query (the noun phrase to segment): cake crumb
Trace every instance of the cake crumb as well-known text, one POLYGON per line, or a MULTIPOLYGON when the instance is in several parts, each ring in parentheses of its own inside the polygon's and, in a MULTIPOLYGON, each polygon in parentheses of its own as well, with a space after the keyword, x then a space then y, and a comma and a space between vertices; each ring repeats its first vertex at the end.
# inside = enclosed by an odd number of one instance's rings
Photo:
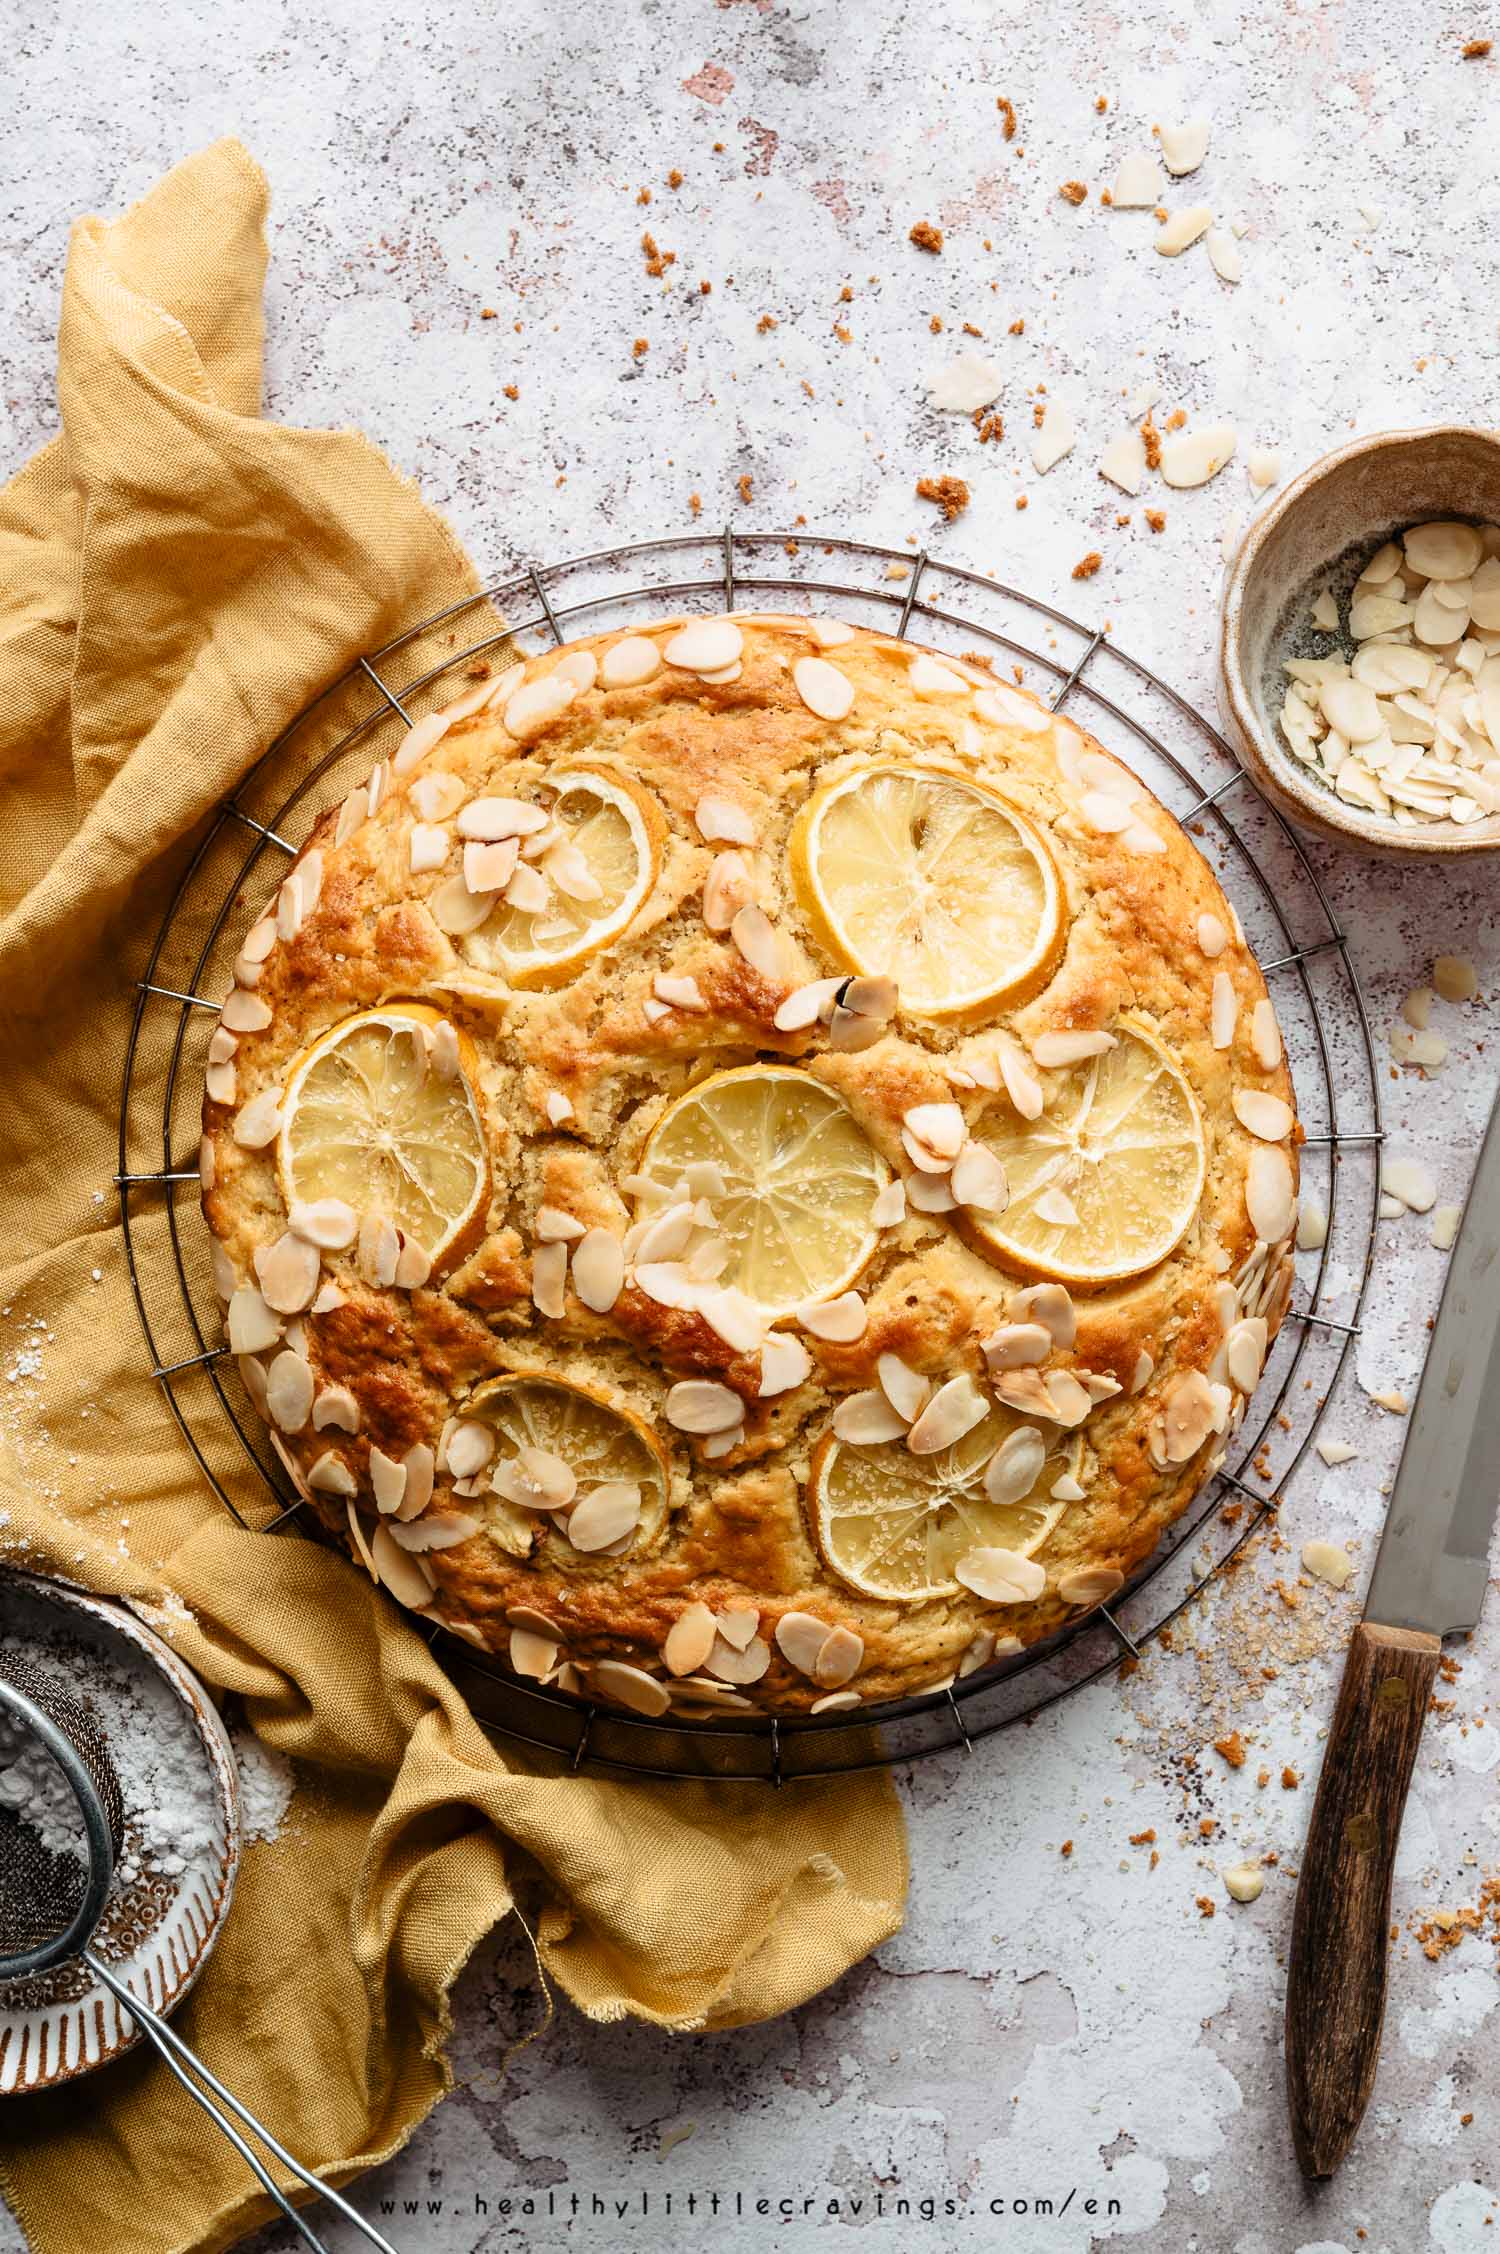
POLYGON ((1100 551, 1091 551, 1077 562, 1072 569, 1071 577, 1076 581, 1086 580, 1094 576, 1101 568, 1103 559, 1100 551))
POLYGON ((1247 1756, 1244 1740, 1240 1732, 1236 1730, 1213 1741, 1215 1749, 1232 1769, 1238 1769, 1244 1766, 1247 1756))
POLYGON ((996 106, 1001 116, 1003 138, 1007 141, 1014 140, 1017 130, 1017 116, 1013 103, 1007 96, 997 97, 996 106))
POLYGON ((1087 199, 1088 191, 1086 184, 1075 179, 1067 181, 1061 184, 1058 191, 1060 197, 1073 206, 1079 206, 1087 199))
POLYGON ((943 245, 943 231, 928 221, 920 221, 913 225, 908 238, 914 246, 932 255, 940 255, 943 245))
POLYGON ((1165 511, 1148 508, 1144 513, 1148 527, 1154 533, 1159 534, 1165 529, 1166 521, 1165 511))
POLYGON ((1492 50, 1492 41, 1486 38, 1476 38, 1465 42, 1462 51, 1462 59, 1483 59, 1489 56, 1492 50))
POLYGON ((915 490, 918 497, 935 503, 940 509, 945 521, 951 522, 969 506, 970 490, 965 480, 952 475, 937 477, 924 476, 917 480, 915 490))
POLYGON ((1300 1783, 1300 1774, 1288 1764, 1281 1769, 1281 1782, 1283 1789, 1290 1790, 1296 1789, 1300 1783))

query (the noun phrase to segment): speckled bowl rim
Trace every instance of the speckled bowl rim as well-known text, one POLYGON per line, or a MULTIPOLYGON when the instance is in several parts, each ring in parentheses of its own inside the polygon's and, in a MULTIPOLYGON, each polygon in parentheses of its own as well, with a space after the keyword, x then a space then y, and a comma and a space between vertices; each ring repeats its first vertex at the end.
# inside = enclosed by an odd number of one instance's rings
POLYGON ((1411 446, 1414 442, 1448 438, 1476 442, 1500 452, 1500 428, 1448 422, 1377 433, 1352 440, 1318 458, 1253 518, 1237 550, 1226 579, 1220 617, 1219 668, 1222 701, 1253 779, 1281 809, 1322 835, 1353 841, 1379 854, 1420 859, 1500 851, 1500 813, 1467 827, 1435 823, 1409 831, 1337 798, 1333 791, 1311 781, 1261 723, 1242 666, 1243 615, 1248 584, 1270 534, 1329 474, 1355 458, 1411 446))
MULTIPOLYGON (((83 1613, 134 1645, 187 1710, 203 1749, 213 1782, 224 1844, 210 1887, 208 1914, 190 1918, 183 1894, 143 1946, 115 1967, 125 1980, 138 1979, 143 2000, 162 2013, 171 2013, 193 1988, 212 1952, 232 1904, 243 1844, 238 1766, 228 1731, 201 1683, 168 1644, 127 1606, 49 1576, 7 1569, 3 1581, 47 1602, 83 1613)), ((96 1981, 82 1997, 28 2012, 10 2012, 0 2005, 0 2100, 61 2086, 125 2054, 143 2040, 137 2024, 124 2025, 124 2008, 96 1981), (12 2080, 11 2042, 25 2046, 12 2080)))

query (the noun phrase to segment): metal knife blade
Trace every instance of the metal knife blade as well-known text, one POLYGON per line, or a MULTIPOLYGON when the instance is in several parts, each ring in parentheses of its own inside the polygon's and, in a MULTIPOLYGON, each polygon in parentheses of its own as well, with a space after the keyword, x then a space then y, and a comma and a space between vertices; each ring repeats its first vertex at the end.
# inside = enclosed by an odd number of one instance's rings
POLYGON ((1500 1501, 1500 1101, 1497 1097, 1476 1165, 1396 1478, 1365 1608, 1365 1619, 1387 1626, 1421 1629, 1441 1636, 1474 1627, 1479 1617, 1488 1580, 1488 1549, 1500 1501))

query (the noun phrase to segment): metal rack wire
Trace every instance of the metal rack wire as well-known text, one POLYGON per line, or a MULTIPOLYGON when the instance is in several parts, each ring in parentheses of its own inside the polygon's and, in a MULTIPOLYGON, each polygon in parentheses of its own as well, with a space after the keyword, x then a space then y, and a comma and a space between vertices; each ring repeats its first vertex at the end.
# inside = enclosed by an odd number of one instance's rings
POLYGON ((964 1747, 1035 1715, 1139 1653, 1211 1585, 1255 1533, 1314 1440, 1322 1407, 1356 1338, 1374 1253, 1382 1111, 1368 1019, 1343 934, 1304 847, 1214 730, 1182 697, 1096 629, 976 571, 864 542, 733 530, 616 546, 554 566, 528 566, 420 623, 354 663, 292 723, 209 820, 170 898, 136 994, 121 1089, 117 1176, 127 1260, 154 1377, 218 1499, 245 1526, 286 1530, 301 1508, 228 1359, 196 1198, 202 1048, 230 982, 229 965, 286 859, 404 726, 452 694, 450 674, 493 656, 682 612, 814 608, 955 653, 985 653, 1098 736, 1187 826, 1224 885, 1273 991, 1304 1124, 1303 1183, 1328 1211, 1326 1243, 1299 1258, 1298 1291, 1229 1459, 1118 1597, 1016 1658, 903 1702, 828 1717, 650 1721, 520 1682, 457 1639, 435 1630, 432 1646, 482 1722, 499 1733, 595 1767, 656 1776, 787 1781, 849 1772, 964 1747), (192 1185, 184 1228, 178 1189, 192 1185))

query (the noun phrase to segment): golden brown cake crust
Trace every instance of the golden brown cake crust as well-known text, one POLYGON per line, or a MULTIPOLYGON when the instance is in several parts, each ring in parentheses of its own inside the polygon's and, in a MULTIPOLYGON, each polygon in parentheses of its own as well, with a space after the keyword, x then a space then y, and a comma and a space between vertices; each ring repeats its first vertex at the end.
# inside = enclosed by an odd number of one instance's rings
POLYGON ((1235 1107, 1247 1093, 1294 1101, 1260 973, 1210 869, 1177 823, 1089 738, 981 668, 944 657, 945 689, 911 645, 799 617, 738 618, 739 654, 708 669, 661 661, 683 621, 630 630, 656 647, 649 679, 606 688, 617 632, 533 660, 495 684, 495 707, 460 718, 321 821, 281 896, 279 929, 256 962, 242 955, 204 1105, 204 1200, 221 1292, 258 1298, 260 1264, 289 1229, 275 1143, 254 1136, 308 1046, 358 1010, 423 1000, 464 1039, 487 1148, 490 1188, 467 1245, 415 1286, 376 1282, 366 1241, 321 1253, 317 1299, 239 1366, 261 1402, 269 1366, 288 1351, 309 1365, 319 1407, 352 1395, 358 1429, 310 1416, 276 1440, 309 1502, 403 1597, 489 1649, 537 1673, 550 1640, 562 1686, 652 1709, 724 1699, 801 1711, 836 1692, 871 1704, 930 1688, 1052 1630, 1129 1577, 1219 1460, 1288 1300, 1297 1129, 1274 1140, 1248 1132, 1235 1107), (958 1105, 967 1133, 1013 1106, 1009 1080, 988 1087, 1001 1049, 1050 1096, 1062 1072, 1038 1067, 1030 1046, 1054 1034, 1127 1029, 1161 1043, 1196 1098, 1208 1163, 1195 1214, 1176 1247, 1134 1279, 1061 1295, 1077 1335, 1017 1370, 992 1367, 982 1343, 1032 1309, 1014 1302, 1037 1275, 985 1248, 970 1212, 914 1212, 883 1230, 857 1281, 864 1329, 842 1344, 782 1319, 811 1357, 806 1381, 763 1398, 761 1347, 643 1289, 629 1267, 642 1147, 672 1100, 719 1069, 785 1058, 837 1093, 894 1178, 914 1175, 903 1126, 915 1106, 958 1105), (896 1011, 872 1047, 835 1049, 825 1022, 786 1032, 772 1022, 790 992, 845 972, 810 924, 789 866, 793 827, 814 788, 879 759, 972 779, 994 792, 1043 838, 1062 885, 1060 948, 1022 993, 954 1021, 896 1011), (1077 1432, 1078 1489, 1037 1552, 1043 1593, 1000 1604, 963 1587, 915 1604, 863 1595, 824 1563, 808 1522, 809 1465, 841 1398, 878 1385, 878 1358, 892 1354, 937 1385, 963 1373, 1061 1443, 1077 1432), (482 1529, 446 1547, 397 1554, 372 1488, 372 1452, 396 1465, 426 1447, 438 1456, 430 1516, 487 1519, 489 1496, 444 1468, 444 1438, 479 1384, 525 1371, 571 1379, 641 1422, 667 1463, 668 1515, 661 1537, 614 1556, 574 1552, 563 1526, 542 1516, 529 1554, 512 1554, 482 1529), (424 804, 548 796, 548 778, 581 768, 618 781, 641 811, 655 879, 621 935, 552 985, 507 984, 483 944, 438 928, 431 897, 459 866, 460 840, 439 869, 412 874, 413 788, 451 775, 424 804), (607 1312, 585 1307, 569 1276, 560 1316, 533 1303, 540 1207, 626 1241, 627 1279, 607 1312), (661 1656, 672 1625, 697 1604, 749 1610, 770 1657, 757 1681, 737 1662, 682 1691, 661 1656), (705 923, 704 888, 719 855, 746 859, 779 955, 705 923), (715 1380, 742 1399, 743 1423, 719 1457, 666 1416, 667 1389, 685 1379, 715 1380), (851 1637, 813 1674, 788 1659, 775 1631, 793 1613, 851 1637), (748 821, 754 848, 703 836, 696 814, 705 795, 729 799, 748 821), (1046 1417, 1048 1379, 1079 1372, 1095 1398, 1076 1425, 1046 1417), (847 717, 822 719, 829 669, 850 688, 847 717), (661 977, 695 981, 702 1008, 658 999, 661 977))

